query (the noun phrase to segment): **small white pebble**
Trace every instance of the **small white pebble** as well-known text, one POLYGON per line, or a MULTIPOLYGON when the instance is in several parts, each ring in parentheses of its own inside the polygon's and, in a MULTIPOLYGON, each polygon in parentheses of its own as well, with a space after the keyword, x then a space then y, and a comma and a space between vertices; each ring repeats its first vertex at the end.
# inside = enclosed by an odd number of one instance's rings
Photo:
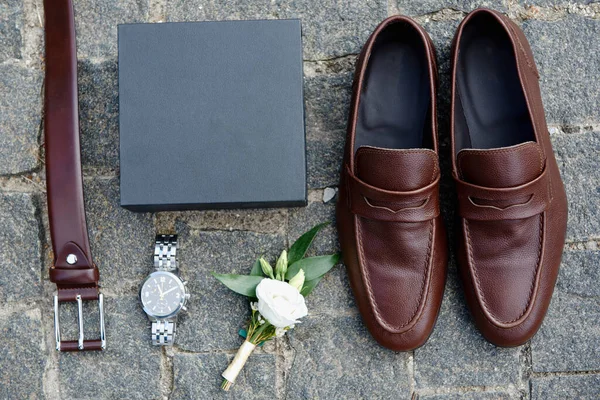
POLYGON ((326 203, 327 203, 332 200, 335 196, 337 192, 337 190, 333 188, 325 188, 323 194, 323 202, 326 203))

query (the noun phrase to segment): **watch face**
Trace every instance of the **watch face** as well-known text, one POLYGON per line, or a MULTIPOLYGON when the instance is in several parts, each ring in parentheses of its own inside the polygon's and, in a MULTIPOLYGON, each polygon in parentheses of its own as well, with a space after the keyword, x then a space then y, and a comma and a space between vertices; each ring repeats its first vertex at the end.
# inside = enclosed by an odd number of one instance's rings
POLYGON ((175 315, 184 305, 186 298, 185 288, 180 278, 172 273, 164 271, 156 271, 149 276, 143 284, 140 293, 141 301, 145 312, 151 316, 163 318, 175 315))

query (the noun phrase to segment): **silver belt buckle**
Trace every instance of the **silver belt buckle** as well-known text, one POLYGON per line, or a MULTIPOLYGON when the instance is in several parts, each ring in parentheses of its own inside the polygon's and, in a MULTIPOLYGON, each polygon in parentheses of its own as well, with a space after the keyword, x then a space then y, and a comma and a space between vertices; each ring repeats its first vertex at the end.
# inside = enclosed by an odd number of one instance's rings
MULTIPOLYGON (((94 349, 86 349, 85 344, 83 328, 83 301, 81 295, 77 295, 76 300, 78 308, 78 320, 79 336, 77 341, 78 349, 79 351, 90 350, 96 350, 94 349)), ((54 325, 56 348, 57 351, 61 351, 61 339, 59 319, 59 303, 58 295, 54 295, 54 325)), ((97 299, 98 303, 100 326, 100 335, 101 349, 104 350, 106 345, 104 317, 103 300, 103 296, 100 292, 97 299)))

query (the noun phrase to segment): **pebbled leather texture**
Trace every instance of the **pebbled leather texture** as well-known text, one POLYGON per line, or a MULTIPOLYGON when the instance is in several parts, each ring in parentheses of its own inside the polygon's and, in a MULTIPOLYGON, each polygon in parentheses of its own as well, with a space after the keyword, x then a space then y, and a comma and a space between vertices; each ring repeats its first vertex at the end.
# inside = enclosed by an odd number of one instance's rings
POLYGON ((45 20, 45 97, 44 102, 45 114, 44 125, 45 137, 47 193, 50 229, 54 258, 54 263, 50 270, 50 279, 57 284, 59 301, 75 301, 76 294, 81 294, 84 300, 98 299, 98 270, 92 261, 85 216, 80 154, 77 89, 77 64, 73 8, 71 0, 44 0, 45 20), (73 254, 77 260, 74 264, 69 264, 66 257, 73 254))
MULTIPOLYGON (((456 183, 459 207, 458 256, 459 268, 467 302, 478 328, 487 340, 499 346, 516 346, 527 342, 538 330, 548 309, 558 272, 566 233, 567 199, 553 151, 545 119, 538 80, 539 76, 529 44, 519 27, 506 16, 492 10, 478 9, 469 14, 458 27, 453 46, 451 129, 453 175, 456 183), (511 51, 508 63, 515 71, 527 117, 521 122, 524 132, 510 132, 511 138, 526 137, 532 132, 533 137, 511 145, 495 148, 468 148, 465 133, 479 121, 470 120, 463 111, 472 99, 460 87, 458 75, 469 69, 469 64, 462 64, 464 32, 484 20, 487 27, 492 26, 503 34, 498 36, 511 51)), ((505 113, 487 109, 495 125, 500 126, 505 123, 505 113)), ((503 78, 495 75, 494 80, 503 78)))
MULTIPOLYGON (((381 345, 396 351, 408 351, 423 345, 433 330, 443 295, 448 257, 446 235, 439 209, 439 185, 440 173, 437 148, 436 87, 437 72, 433 45, 426 32, 411 19, 403 16, 395 16, 387 19, 378 26, 366 43, 357 61, 337 208, 337 224, 344 261, 356 301, 364 322, 371 334, 381 345), (365 87, 372 83, 365 77, 374 51, 385 51, 385 46, 374 50, 375 45, 381 36, 391 41, 396 33, 414 41, 410 45, 423 50, 418 54, 424 54, 427 97, 423 142, 431 145, 420 148, 385 148, 368 145, 369 138, 366 134, 360 140, 368 142, 355 149, 357 125, 367 126, 371 121, 358 122, 361 108, 369 110, 371 100, 375 105, 386 99, 363 96, 365 87)), ((386 143, 406 143, 411 142, 393 135, 404 135, 405 131, 387 131, 386 143)), ((402 63, 397 70, 390 73, 401 75, 406 72, 402 63)), ((399 107, 394 113, 411 113, 399 107)))

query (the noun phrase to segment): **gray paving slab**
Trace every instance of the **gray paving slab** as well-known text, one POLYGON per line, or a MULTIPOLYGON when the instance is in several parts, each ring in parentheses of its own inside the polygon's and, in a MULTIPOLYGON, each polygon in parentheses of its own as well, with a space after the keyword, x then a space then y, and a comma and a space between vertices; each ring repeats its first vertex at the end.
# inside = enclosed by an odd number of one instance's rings
POLYGON ((16 0, 4 0, 0 6, 0 21, 3 21, 0 25, 0 62, 11 59, 17 59, 21 58, 22 37, 21 31, 23 23, 23 2, 16 0))
POLYGON ((42 110, 42 74, 39 70, 27 68, 17 64, 8 62, 0 65, 0 175, 18 174, 30 171, 40 166, 39 137, 41 132, 42 110))
POLYGON ((0 193, 0 250, 0 257, 2 264, 0 271, 0 303, 11 302, 25 302, 37 299, 41 296, 42 286, 41 278, 42 262, 42 249, 40 225, 37 215, 35 196, 27 193, 0 193))
POLYGON ((202 398, 219 399, 272 399, 277 398, 276 383, 276 355, 261 353, 257 349, 250 357, 247 363, 229 392, 225 392, 220 389, 221 379, 221 374, 227 367, 233 357, 229 354, 219 353, 190 354, 184 353, 175 355, 173 359, 174 369, 174 383, 171 399, 183 399, 202 398))
POLYGON ((572 124, 598 121, 600 117, 600 98, 596 95, 600 89, 597 78, 599 65, 596 55, 600 53, 600 42, 596 39, 600 33, 600 20, 574 15, 568 15, 567 17, 556 21, 550 21, 528 20, 523 23, 523 29, 530 42, 540 75, 540 85, 547 118, 550 123, 561 124, 572 124))
POLYGON ((131 293, 137 293, 139 286, 146 275, 152 271, 152 260, 155 232, 152 215, 148 213, 135 213, 121 208, 119 204, 119 183, 117 178, 94 178, 84 180, 84 187, 88 228, 94 261, 100 270, 101 285, 113 291, 127 291, 131 293))
POLYGON ((443 394, 425 395, 421 395, 417 398, 420 400, 503 400, 520 399, 520 396, 512 395, 510 393, 498 391, 484 392, 476 391, 478 392, 467 392, 455 393, 443 394))
POLYGON ((596 374, 590 375, 556 376, 533 378, 531 382, 531 400, 561 400, 566 399, 589 400, 597 400, 600 396, 600 375, 596 374))
POLYGON ((290 335, 290 345, 294 351, 293 362, 287 381, 285 394, 287 399, 343 398, 407 399, 410 395, 410 375, 408 367, 408 353, 393 353, 378 345, 368 334, 358 316, 312 316, 297 326, 290 335))
POLYGON ((20 310, 0 310, 0 339, 2 346, 0 353, 0 377, 0 397, 4 399, 43 399, 43 380, 49 352, 45 345, 43 334, 40 309, 34 308, 26 311, 20 310))
POLYGON ((449 1, 431 0, 419 1, 401 0, 397 0, 396 3, 398 10, 403 14, 411 16, 415 16, 435 12, 444 9, 449 9, 468 12, 479 7, 485 7, 494 9, 505 13, 508 10, 506 1, 502 0, 453 0, 449 1))
POLYGON ((123 0, 88 0, 74 2, 75 16, 75 25, 77 33, 77 52, 79 58, 117 59, 117 24, 148 22, 149 0, 135 0, 131 1, 123 0))
POLYGON ((117 169, 119 165, 119 134, 118 115, 119 111, 118 96, 118 76, 117 65, 116 61, 97 62, 82 61, 78 63, 79 114, 81 138, 82 163, 86 167, 102 167, 112 169, 117 169))
POLYGON ((595 3, 593 0, 570 0, 566 1, 562 0, 517 0, 516 3, 523 6, 527 7, 527 6, 531 7, 532 6, 543 7, 566 6, 575 4, 576 5, 586 5, 595 3))
POLYGON ((306 150, 307 164, 307 185, 309 189, 320 189, 328 187, 337 186, 339 182, 342 163, 345 140, 345 131, 338 130, 338 131, 320 133, 317 135, 307 138, 306 150))
POLYGON ((338 130, 345 130, 347 125, 348 110, 350 102, 354 63, 355 58, 352 58, 352 62, 343 63, 340 70, 318 73, 313 76, 306 76, 304 88, 305 104, 305 115, 307 135, 338 130))
POLYGON ((568 251, 563 255, 563 259, 556 288, 548 314, 539 332, 531 341, 531 349, 533 370, 537 372, 582 371, 600 370, 600 290, 597 283, 600 278, 600 251, 568 251))
POLYGON ((567 194, 569 205, 569 212, 567 232, 567 240, 583 241, 593 238, 600 237, 600 216, 598 215, 600 207, 600 180, 598 174, 598 158, 600 154, 600 133, 591 131, 575 134, 561 134, 552 136, 553 145, 567 194))

